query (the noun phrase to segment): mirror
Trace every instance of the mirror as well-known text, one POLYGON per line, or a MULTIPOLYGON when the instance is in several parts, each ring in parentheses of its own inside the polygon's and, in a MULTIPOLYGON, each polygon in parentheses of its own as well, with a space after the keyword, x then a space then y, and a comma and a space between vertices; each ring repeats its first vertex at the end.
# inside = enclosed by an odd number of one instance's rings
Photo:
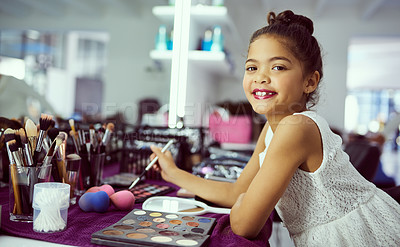
POLYGON ((212 207, 202 202, 191 199, 186 199, 174 197, 162 196, 156 196, 148 199, 142 204, 142 209, 147 210, 164 212, 171 213, 183 214, 188 215, 199 215, 207 213, 230 214, 230 208, 224 208, 212 207))

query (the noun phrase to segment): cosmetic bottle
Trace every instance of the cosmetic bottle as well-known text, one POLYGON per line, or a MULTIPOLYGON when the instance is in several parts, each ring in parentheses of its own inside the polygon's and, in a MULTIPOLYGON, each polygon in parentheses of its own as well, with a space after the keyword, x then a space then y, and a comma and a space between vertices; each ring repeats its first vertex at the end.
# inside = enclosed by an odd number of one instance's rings
POLYGON ((213 35, 211 30, 209 29, 207 29, 204 34, 204 36, 201 43, 201 50, 205 51, 209 51, 211 50, 212 40, 212 35, 213 35))
POLYGON ((223 37, 222 33, 221 28, 220 26, 216 25, 213 30, 212 40, 211 51, 218 52, 223 51, 223 37))
POLYGON ((167 33, 166 26, 164 25, 160 25, 157 36, 156 35, 155 48, 157 50, 167 50, 167 33))
POLYGON ((212 0, 212 6, 224 6, 224 0, 212 0))
POLYGON ((172 50, 173 48, 173 36, 174 30, 171 30, 170 35, 169 33, 169 37, 167 41, 167 50, 172 50))

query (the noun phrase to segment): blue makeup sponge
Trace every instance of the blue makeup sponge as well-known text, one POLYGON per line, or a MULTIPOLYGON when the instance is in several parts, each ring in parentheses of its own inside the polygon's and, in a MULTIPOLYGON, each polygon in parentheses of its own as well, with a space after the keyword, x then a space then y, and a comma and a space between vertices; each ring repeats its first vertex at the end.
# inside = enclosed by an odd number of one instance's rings
POLYGON ((93 193, 94 192, 89 192, 85 193, 80 197, 79 202, 78 202, 81 209, 86 212, 90 212, 92 211, 101 213, 107 211, 110 204, 110 199, 108 195, 105 191, 100 191, 93 193))

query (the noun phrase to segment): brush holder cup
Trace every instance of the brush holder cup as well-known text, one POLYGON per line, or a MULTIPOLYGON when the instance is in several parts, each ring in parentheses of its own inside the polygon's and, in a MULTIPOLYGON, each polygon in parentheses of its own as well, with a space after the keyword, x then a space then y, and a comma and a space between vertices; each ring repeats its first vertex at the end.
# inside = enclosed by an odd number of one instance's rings
POLYGON ((81 154, 81 160, 80 175, 78 185, 78 195, 83 195, 87 189, 94 186, 98 186, 102 184, 103 171, 105 160, 106 154, 104 153, 96 154, 98 153, 91 153, 89 154, 81 154))
POLYGON ((33 203, 32 206, 34 210, 33 215, 33 230, 36 232, 42 232, 46 233, 57 232, 61 231, 65 229, 67 225, 67 220, 70 197, 70 185, 65 183, 53 182, 48 182, 46 183, 39 183, 35 184, 34 189, 33 203))
POLYGON ((65 178, 62 182, 67 183, 70 185, 70 202, 72 205, 76 204, 77 195, 79 195, 78 191, 79 173, 81 165, 81 159, 78 155, 69 157, 67 155, 67 159, 65 161, 65 169, 66 175, 65 173, 65 178))
POLYGON ((34 185, 40 182, 49 182, 51 178, 51 174, 47 174, 45 177, 39 178, 38 176, 42 168, 34 166, 32 167, 18 167, 14 164, 9 165, 9 212, 11 221, 26 222, 32 222, 33 218, 33 212, 32 208, 34 185))

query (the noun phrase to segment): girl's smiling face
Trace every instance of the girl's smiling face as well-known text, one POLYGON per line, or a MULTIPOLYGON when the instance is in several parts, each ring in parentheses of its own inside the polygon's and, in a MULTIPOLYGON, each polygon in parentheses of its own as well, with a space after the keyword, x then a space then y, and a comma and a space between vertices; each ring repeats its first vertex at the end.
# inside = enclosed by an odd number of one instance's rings
POLYGON ((306 93, 312 92, 308 86, 308 79, 304 77, 302 67, 300 61, 295 57, 291 53, 278 39, 273 36, 263 35, 250 44, 247 59, 245 65, 245 72, 243 80, 243 87, 247 98, 255 112, 268 116, 272 114, 286 116, 298 112, 306 110, 306 93))

